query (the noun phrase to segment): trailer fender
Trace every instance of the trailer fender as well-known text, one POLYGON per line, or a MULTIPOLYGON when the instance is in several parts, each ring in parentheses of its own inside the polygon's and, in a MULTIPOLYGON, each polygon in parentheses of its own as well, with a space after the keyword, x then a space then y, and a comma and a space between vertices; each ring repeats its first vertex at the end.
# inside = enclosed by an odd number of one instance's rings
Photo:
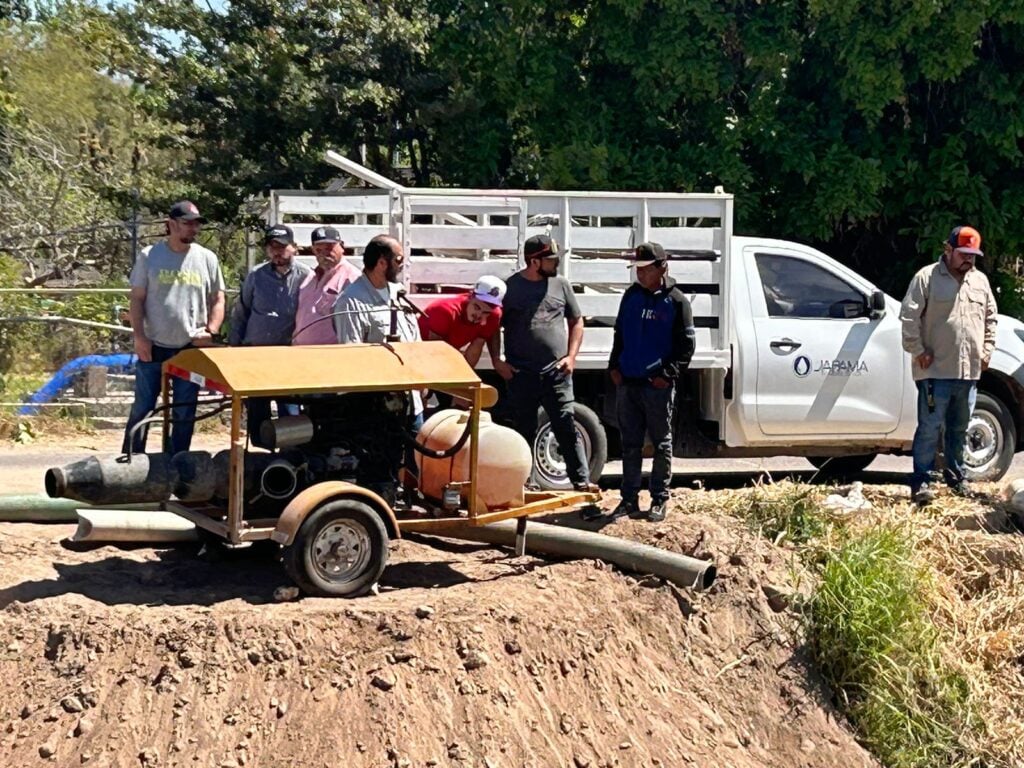
POLYGON ((297 532, 308 515, 327 501, 342 498, 354 498, 367 504, 377 511, 385 525, 391 539, 400 539, 400 533, 397 520, 389 504, 376 493, 352 483, 341 481, 326 481, 314 485, 302 491, 290 501, 282 513, 270 538, 285 547, 293 543, 297 532))

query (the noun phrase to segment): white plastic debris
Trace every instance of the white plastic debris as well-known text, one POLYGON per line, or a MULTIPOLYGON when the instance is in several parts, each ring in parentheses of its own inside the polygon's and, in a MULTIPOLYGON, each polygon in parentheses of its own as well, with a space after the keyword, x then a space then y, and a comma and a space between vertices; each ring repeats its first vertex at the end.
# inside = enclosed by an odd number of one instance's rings
POLYGON ((831 494, 824 499, 823 506, 827 509, 847 513, 858 511, 866 511, 872 509, 872 503, 863 497, 863 486, 862 482, 858 481, 852 484, 849 491, 845 496, 841 494, 831 494))

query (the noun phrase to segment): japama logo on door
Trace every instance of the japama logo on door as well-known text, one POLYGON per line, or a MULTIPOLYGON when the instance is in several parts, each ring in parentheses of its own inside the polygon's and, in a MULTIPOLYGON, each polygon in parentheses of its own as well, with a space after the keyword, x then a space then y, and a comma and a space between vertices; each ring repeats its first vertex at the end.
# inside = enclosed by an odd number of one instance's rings
POLYGON ((807 357, 802 355, 795 358, 793 365, 794 372, 799 377, 805 377, 811 372, 811 360, 807 357))

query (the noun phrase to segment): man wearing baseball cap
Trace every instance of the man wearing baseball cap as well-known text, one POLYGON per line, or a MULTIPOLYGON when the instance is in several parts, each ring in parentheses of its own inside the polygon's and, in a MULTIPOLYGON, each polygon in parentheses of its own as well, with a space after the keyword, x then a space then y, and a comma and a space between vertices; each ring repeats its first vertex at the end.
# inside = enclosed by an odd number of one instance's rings
MULTIPOLYGON (((282 346, 290 344, 294 330, 300 287, 311 271, 308 267, 294 261, 296 251, 292 229, 285 225, 279 224, 265 228, 264 247, 267 260, 246 276, 232 310, 229 343, 233 346, 282 346)), ((247 402, 247 427, 250 440, 256 445, 262 445, 259 427, 270 415, 270 398, 250 398, 247 402)), ((278 415, 298 415, 297 407, 278 399, 278 415)))
POLYGON ((649 435, 655 449, 650 480, 651 506, 645 517, 655 523, 665 519, 671 484, 673 449, 673 418, 677 380, 688 366, 695 347, 695 330, 690 302, 668 274, 668 256, 661 244, 650 242, 635 247, 629 267, 635 269, 636 281, 625 292, 619 306, 608 370, 616 391, 617 416, 622 445, 623 466, 620 504, 608 513, 595 506, 583 512, 584 518, 640 516, 638 498, 641 485, 645 435, 649 435))
POLYGON ((362 273, 345 259, 345 246, 337 229, 328 225, 313 229, 311 236, 312 249, 317 262, 317 268, 306 277, 299 292, 295 329, 292 343, 296 345, 335 344, 337 340, 332 314, 334 305, 347 286, 359 278, 362 273))
POLYGON ((912 356, 912 373, 918 389, 918 423, 913 442, 913 472, 910 481, 912 499, 922 507, 935 499, 932 475, 941 432, 945 428, 943 480, 957 495, 969 495, 965 480, 964 451, 968 424, 976 399, 977 383, 983 371, 987 369, 995 346, 997 305, 987 277, 975 267, 975 259, 982 254, 980 233, 971 226, 958 226, 944 243, 942 259, 918 271, 912 279, 901 308, 903 348, 912 356))
MULTIPOLYGON (((223 322, 225 309, 223 276, 216 255, 196 242, 200 227, 205 221, 195 204, 189 201, 181 201, 171 206, 166 223, 166 239, 142 250, 133 267, 130 277, 130 314, 136 356, 135 398, 126 427, 123 448, 125 452, 144 452, 147 429, 131 430, 152 411, 161 392, 161 364, 186 347, 209 345, 223 322)), ((189 450, 192 436, 199 386, 178 377, 172 377, 172 425, 169 445, 162 448, 175 452, 189 450)))
POLYGON ((590 483, 588 462, 582 442, 575 427, 573 381, 572 376, 584 333, 582 314, 569 281, 557 273, 561 252, 553 239, 544 234, 528 238, 524 245, 525 268, 508 278, 502 318, 506 359, 492 354, 495 371, 506 380, 509 403, 516 430, 532 445, 538 430, 538 403, 545 409, 562 455, 565 459, 568 477, 576 490, 594 491, 597 487, 590 483))
POLYGON ((462 351, 468 363, 475 368, 486 344, 493 360, 500 354, 499 332, 502 312, 502 304, 506 291, 506 284, 499 278, 487 275, 480 278, 471 291, 458 295, 439 299, 429 304, 418 319, 423 340, 439 339, 462 351))

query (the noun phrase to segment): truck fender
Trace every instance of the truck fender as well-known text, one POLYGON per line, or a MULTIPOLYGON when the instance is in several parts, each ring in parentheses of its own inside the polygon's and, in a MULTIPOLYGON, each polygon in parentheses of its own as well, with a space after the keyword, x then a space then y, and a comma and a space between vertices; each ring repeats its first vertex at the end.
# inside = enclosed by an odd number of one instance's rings
POLYGON ((400 539, 400 533, 398 523, 393 511, 388 503, 376 493, 352 483, 341 481, 326 481, 314 485, 302 491, 290 501, 280 516, 271 538, 283 546, 291 545, 305 518, 326 501, 341 498, 354 498, 367 504, 379 513, 391 539, 400 539))

